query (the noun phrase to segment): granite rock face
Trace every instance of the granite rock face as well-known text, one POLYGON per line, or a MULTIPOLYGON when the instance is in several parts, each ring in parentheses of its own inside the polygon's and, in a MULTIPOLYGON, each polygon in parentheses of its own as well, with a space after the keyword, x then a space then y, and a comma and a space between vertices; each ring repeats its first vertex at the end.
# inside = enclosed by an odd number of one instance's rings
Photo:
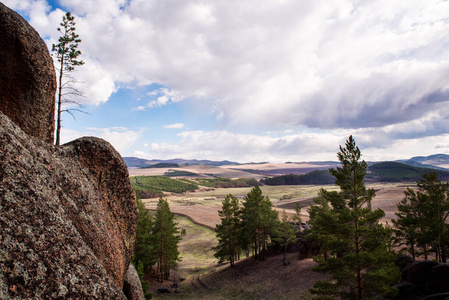
POLYGON ((122 158, 108 142, 97 138, 82 138, 60 147, 56 147, 37 138, 30 137, 6 116, 0 112, 0 242, 0 299, 126 299, 122 291, 124 279, 133 254, 135 233, 138 214, 133 190, 129 181, 127 168, 122 158))
POLYGON ((143 300, 145 299, 142 287, 139 276, 136 269, 135 268, 132 264, 130 264, 126 275, 124 284, 123 289, 123 291, 128 300, 143 300))
POLYGON ((0 2, 0 110, 28 134, 42 139, 48 143, 54 143, 54 115, 56 84, 55 70, 52 59, 45 43, 36 31, 18 14, 0 2))

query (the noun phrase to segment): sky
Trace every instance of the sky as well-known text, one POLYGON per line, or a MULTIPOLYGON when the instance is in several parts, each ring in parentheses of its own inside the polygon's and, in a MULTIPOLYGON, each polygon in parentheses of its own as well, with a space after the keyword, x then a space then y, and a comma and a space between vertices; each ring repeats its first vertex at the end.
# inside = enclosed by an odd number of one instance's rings
POLYGON ((449 1, 427 0, 306 0, 95 0, 2 0, 4 4, 22 15, 39 33, 50 49, 60 36, 57 29, 65 12, 69 11, 75 16, 76 30, 82 41, 78 47, 82 52, 79 58, 85 62, 73 74, 85 96, 76 100, 84 104, 87 114, 63 115, 62 143, 83 136, 96 136, 106 139, 123 155, 151 159, 168 159, 172 158, 226 160, 240 162, 335 161, 339 148, 352 134, 366 161, 406 159, 416 156, 449 152, 449 1))

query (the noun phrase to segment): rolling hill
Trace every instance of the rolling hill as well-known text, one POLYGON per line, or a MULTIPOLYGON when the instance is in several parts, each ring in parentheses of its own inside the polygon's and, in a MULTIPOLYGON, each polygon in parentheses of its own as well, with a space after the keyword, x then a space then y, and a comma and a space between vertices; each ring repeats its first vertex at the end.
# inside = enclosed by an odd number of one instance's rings
POLYGON ((206 165, 211 166, 234 165, 241 165, 238 163, 225 160, 223 161, 199 160, 195 159, 187 160, 189 159, 180 159, 180 158, 164 160, 155 159, 151 160, 143 159, 135 157, 123 157, 124 160, 128 168, 135 167, 140 168, 144 168, 152 165, 161 164, 167 164, 190 165, 206 165))

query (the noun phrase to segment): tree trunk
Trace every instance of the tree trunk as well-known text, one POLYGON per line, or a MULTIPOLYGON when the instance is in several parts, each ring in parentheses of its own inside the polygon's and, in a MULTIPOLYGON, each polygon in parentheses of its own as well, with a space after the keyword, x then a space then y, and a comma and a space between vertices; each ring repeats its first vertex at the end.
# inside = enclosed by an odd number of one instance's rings
POLYGON ((285 267, 286 265, 286 260, 285 262, 286 258, 287 246, 285 246, 284 249, 283 264, 285 267))
POLYGON ((64 55, 62 55, 59 76, 58 96, 57 109, 57 125, 56 138, 55 145, 60 145, 60 140, 61 122, 62 102, 62 79, 63 75, 64 59, 64 55))

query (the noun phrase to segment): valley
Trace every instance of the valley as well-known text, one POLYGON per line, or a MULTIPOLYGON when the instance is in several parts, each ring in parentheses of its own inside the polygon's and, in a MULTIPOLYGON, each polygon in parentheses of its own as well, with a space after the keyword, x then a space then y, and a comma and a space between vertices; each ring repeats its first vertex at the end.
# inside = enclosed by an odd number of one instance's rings
MULTIPOLYGON (((182 259, 179 263, 177 276, 185 279, 180 288, 181 294, 158 294, 157 289, 162 285, 155 280, 151 280, 151 290, 158 299, 172 298, 189 299, 290 299, 299 297, 299 299, 312 299, 308 291, 316 280, 322 279, 326 275, 311 270, 315 264, 312 259, 298 260, 298 253, 290 253, 288 257, 289 263, 286 267, 282 266, 282 254, 271 256, 264 262, 256 261, 250 257, 237 262, 235 268, 230 268, 228 263, 219 265, 214 257, 211 248, 217 243, 213 229, 221 221, 217 213, 225 196, 230 193, 242 199, 252 188, 248 187, 243 188, 226 188, 204 189, 184 194, 170 194, 166 196, 172 212, 176 214, 180 226, 186 229, 186 233, 179 245, 182 259)), ((304 221, 308 220, 307 208, 321 187, 331 191, 337 189, 333 184, 324 186, 261 186, 264 195, 269 196, 276 210, 280 212, 285 209, 287 213, 294 214, 294 207, 296 203, 300 203, 302 208, 301 215, 304 221)), ((376 197, 372 200, 373 208, 382 208, 386 214, 381 222, 389 222, 395 216, 396 204, 403 199, 403 191, 414 184, 381 184, 377 183, 366 186, 376 190, 376 197)), ((157 203, 157 198, 142 199, 149 210, 155 210, 157 203)), ((171 280, 163 285, 170 286, 171 280)))
MULTIPOLYGON (((228 263, 218 264, 212 249, 217 243, 214 227, 221 222, 218 214, 226 195, 232 194, 242 201, 251 190, 252 186, 222 188, 221 184, 225 183, 231 186, 255 180, 259 182, 263 195, 269 197, 275 210, 280 213, 284 210, 291 215, 295 214, 295 204, 300 203, 302 222, 309 220, 307 209, 322 188, 331 191, 337 191, 338 187, 333 184, 267 185, 262 184, 261 180, 278 176, 296 176, 318 171, 322 172, 338 165, 331 162, 317 163, 252 164, 238 165, 234 164, 224 165, 184 165, 148 168, 129 168, 131 182, 144 182, 143 178, 134 176, 163 176, 184 184, 197 185, 197 188, 185 190, 181 193, 163 191, 163 198, 167 198, 171 211, 176 214, 178 225, 186 229, 186 233, 179 245, 182 260, 179 263, 174 278, 184 278, 180 288, 181 294, 158 294, 157 289, 162 286, 169 287, 173 281, 167 281, 162 285, 154 279, 148 278, 151 283, 151 290, 156 298, 207 299, 290 299, 294 298, 311 299, 309 289, 316 280, 325 279, 327 275, 311 270, 317 264, 311 259, 298 260, 298 252, 287 255, 288 265, 282 266, 282 254, 271 253, 265 261, 257 261, 249 257, 237 261, 234 268, 230 268, 228 263)), ((372 201, 372 209, 381 208, 386 214, 379 222, 391 224, 391 219, 396 217, 397 205, 404 197, 404 192, 408 188, 416 189, 416 181, 407 179, 417 176, 428 170, 427 166, 413 166, 395 162, 379 164, 376 168, 368 169, 366 188, 373 188, 377 194, 372 201), (387 179, 387 182, 377 182, 379 178, 387 179)), ((148 210, 155 210, 159 198, 143 198, 142 201, 148 210)), ((439 171, 444 175, 445 171, 439 171)))

